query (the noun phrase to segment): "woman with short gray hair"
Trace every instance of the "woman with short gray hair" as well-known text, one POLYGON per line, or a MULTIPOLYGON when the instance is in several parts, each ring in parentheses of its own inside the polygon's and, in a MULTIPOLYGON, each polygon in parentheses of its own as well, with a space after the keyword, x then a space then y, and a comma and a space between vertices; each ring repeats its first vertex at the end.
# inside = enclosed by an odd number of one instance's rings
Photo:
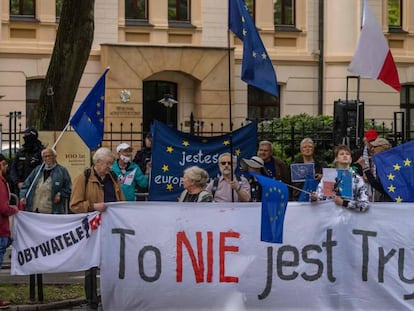
POLYGON ((210 192, 206 191, 205 189, 209 176, 207 172, 203 169, 197 166, 193 166, 184 170, 183 179, 183 185, 185 190, 181 194, 178 200, 180 202, 212 202, 213 198, 210 192))

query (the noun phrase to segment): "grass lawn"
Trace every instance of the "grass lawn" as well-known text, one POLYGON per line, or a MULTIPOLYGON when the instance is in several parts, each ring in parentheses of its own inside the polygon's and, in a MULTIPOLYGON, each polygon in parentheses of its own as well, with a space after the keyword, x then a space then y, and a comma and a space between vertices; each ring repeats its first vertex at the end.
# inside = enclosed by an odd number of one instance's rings
MULTIPOLYGON (((44 303, 60 301, 68 299, 72 299, 84 297, 84 290, 82 284, 71 284, 47 285, 45 284, 43 289, 44 297, 44 303)), ((30 304, 35 302, 29 300, 29 284, 0 284, 0 300, 7 300, 11 301, 14 305, 30 304)), ((37 291, 36 296, 37 298, 37 291)))

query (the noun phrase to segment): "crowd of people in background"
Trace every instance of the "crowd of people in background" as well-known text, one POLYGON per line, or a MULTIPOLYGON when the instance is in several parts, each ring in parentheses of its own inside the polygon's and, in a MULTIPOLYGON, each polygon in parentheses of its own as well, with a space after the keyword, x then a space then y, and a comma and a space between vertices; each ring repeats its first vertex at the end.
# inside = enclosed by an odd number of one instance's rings
MULTIPOLYGON (((116 157, 110 149, 102 147, 95 152, 92 159, 93 164, 72 181, 66 168, 57 163, 57 152, 51 148, 45 148, 38 138, 38 131, 31 127, 22 132, 24 143, 13 160, 8 171, 6 158, 0 154, 0 268, 6 248, 11 244, 11 237, 8 218, 18 212, 18 206, 23 210, 32 212, 58 214, 70 212, 75 213, 84 213, 105 210, 108 202, 123 201, 138 201, 145 200, 145 195, 148 191, 151 168, 152 136, 150 132, 145 136, 144 147, 133 156, 133 148, 127 143, 121 143, 116 148, 116 157), (21 199, 13 203, 9 200, 12 191, 21 199)), ((249 158, 238 159, 229 153, 219 155, 217 164, 221 175, 212 178, 203 168, 196 166, 186 168, 183 173, 183 191, 177 199, 178 202, 262 202, 262 189, 254 174, 258 174, 286 183, 290 188, 290 201, 297 201, 304 191, 304 181, 298 182, 292 181, 289 166, 283 161, 274 156, 272 141, 261 141, 258 145, 257 154, 249 158)), ((352 182, 353 198, 344 198, 337 190, 331 199, 339 206, 361 212, 366 211, 369 207, 369 201, 391 201, 375 172, 375 166, 371 157, 392 147, 385 138, 378 137, 376 130, 369 130, 365 133, 363 146, 354 156, 354 161, 349 146, 340 145, 335 148, 333 164, 339 169, 349 170, 352 165, 352 182)), ((300 153, 291 163, 296 164, 313 164, 314 170, 311 177, 319 186, 308 194, 307 200, 311 202, 327 199, 323 192, 323 170, 328 164, 315 158, 315 144, 311 138, 304 138, 300 143, 300 153)), ((85 291, 88 304, 94 310, 98 305, 96 267, 85 272, 85 291)), ((0 300, 0 307, 7 306, 9 302, 0 300)))

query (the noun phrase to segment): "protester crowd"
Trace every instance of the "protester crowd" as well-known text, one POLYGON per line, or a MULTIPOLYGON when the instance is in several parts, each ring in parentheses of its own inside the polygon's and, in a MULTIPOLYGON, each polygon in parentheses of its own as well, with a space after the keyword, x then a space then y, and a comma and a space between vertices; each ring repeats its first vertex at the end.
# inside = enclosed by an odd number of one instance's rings
MULTIPOLYGON (((20 210, 51 214, 99 212, 105 211, 108 202, 145 200, 145 195, 148 191, 151 169, 152 133, 145 135, 145 146, 133 156, 133 148, 127 143, 123 142, 116 147, 116 157, 110 149, 103 147, 93 153, 92 166, 74 179, 73 184, 67 169, 57 162, 58 155, 54 149, 44 147, 38 138, 38 131, 34 128, 28 128, 23 133, 24 144, 12 161, 8 171, 6 158, 0 154, 0 214, 0 267, 6 248, 11 244, 11 235, 9 225, 9 218, 20 210), (12 191, 18 196, 20 200, 13 202, 9 200, 12 191)), ((293 160, 290 166, 273 155, 273 146, 271 141, 261 141, 258 145, 257 154, 249 158, 239 158, 229 153, 219 154, 217 163, 220 175, 212 179, 202 167, 194 166, 184 169, 182 183, 184 190, 177 199, 178 202, 261 202, 263 194, 261 185, 255 176, 260 175, 285 183, 289 188, 289 200, 294 201, 314 201, 331 199, 339 206, 364 213, 368 209, 370 201, 392 201, 383 187, 371 157, 392 147, 385 138, 379 137, 375 130, 368 130, 365 134, 363 147, 353 157, 348 146, 340 145, 335 148, 333 162, 338 171, 344 171, 344 177, 336 176, 334 183, 325 183, 324 170, 329 166, 324 162, 319 160, 314 156, 315 144, 311 138, 304 138, 300 144, 300 155, 293 160), (348 177, 351 196, 345 194, 345 181, 348 177), (330 185, 329 192, 326 185, 330 185)), ((98 307, 96 267, 85 272, 85 291, 88 304, 92 310, 98 307)), ((31 276, 31 289, 30 298, 34 299, 34 276, 31 276)), ((0 300, 0 307, 8 306, 9 302, 0 300)), ((38 286, 41 281, 41 274, 38 278, 38 286)))

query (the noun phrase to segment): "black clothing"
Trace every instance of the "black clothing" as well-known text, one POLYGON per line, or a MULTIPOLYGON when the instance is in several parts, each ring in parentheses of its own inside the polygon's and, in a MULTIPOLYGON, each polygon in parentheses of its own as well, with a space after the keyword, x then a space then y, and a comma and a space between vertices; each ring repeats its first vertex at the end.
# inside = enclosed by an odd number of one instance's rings
POLYGON ((137 152, 133 160, 141 169, 141 170, 144 174, 146 171, 146 166, 149 161, 151 161, 151 157, 152 149, 150 148, 145 147, 138 151, 137 152))
MULTIPOLYGON (((26 181, 25 180, 36 166, 40 165, 42 162, 41 152, 44 148, 41 142, 34 137, 34 135, 24 136, 25 142, 22 147, 17 153, 11 164, 10 173, 10 178, 12 182, 15 187, 18 183, 26 181)), ((15 190, 18 191, 18 189, 15 190)))

